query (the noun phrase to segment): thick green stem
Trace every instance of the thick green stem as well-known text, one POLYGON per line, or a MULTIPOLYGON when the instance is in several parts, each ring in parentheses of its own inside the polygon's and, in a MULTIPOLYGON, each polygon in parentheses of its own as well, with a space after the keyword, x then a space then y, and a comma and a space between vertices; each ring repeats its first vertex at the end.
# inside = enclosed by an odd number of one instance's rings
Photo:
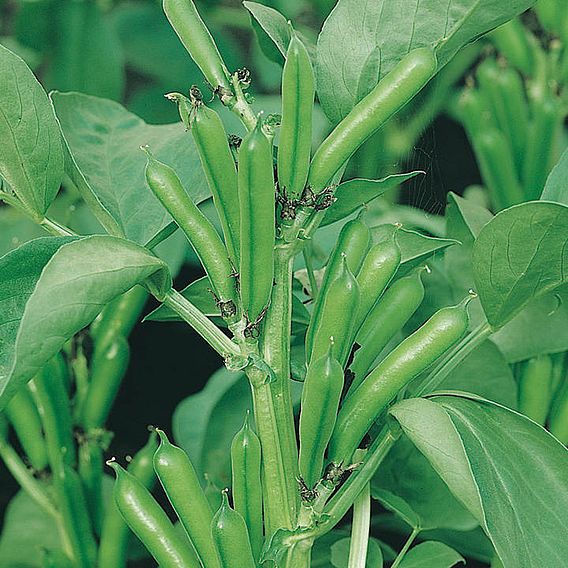
POLYGON ((255 420, 257 432, 261 442, 262 454, 262 478, 266 532, 267 538, 279 528, 293 529, 295 519, 292 515, 289 505, 290 499, 284 464, 283 448, 278 427, 277 412, 272 393, 271 386, 265 373, 256 367, 248 367, 247 373, 252 389, 255 420))
POLYGON ((281 450, 286 489, 286 503, 290 518, 295 520, 299 503, 299 494, 297 486, 298 470, 298 455, 292 403, 290 393, 290 343, 292 308, 292 266, 294 255, 293 249, 289 246, 277 246, 275 251, 274 286, 270 307, 265 317, 262 348, 265 361, 275 373, 275 381, 269 385, 274 408, 281 450))
POLYGON ((166 295, 162 302, 173 310, 196 331, 226 360, 240 356, 240 351, 236 344, 228 337, 192 303, 175 290, 171 289, 166 295))
POLYGON ((307 539, 295 543, 289 550, 286 557, 284 568, 310 568, 311 564, 311 555, 314 539, 307 539))

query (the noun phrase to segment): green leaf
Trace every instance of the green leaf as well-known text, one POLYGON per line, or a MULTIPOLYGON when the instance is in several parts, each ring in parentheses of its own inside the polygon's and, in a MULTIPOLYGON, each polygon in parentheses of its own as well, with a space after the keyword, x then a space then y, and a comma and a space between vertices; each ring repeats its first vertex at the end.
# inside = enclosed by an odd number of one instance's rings
POLYGON ((444 380, 437 390, 455 390, 467 392, 477 395, 515 410, 517 406, 517 385, 510 366, 500 351, 491 340, 487 340, 463 359, 460 363, 444 380))
POLYGON ((557 202, 568 206, 568 149, 564 151, 564 152, 559 161, 550 173, 545 185, 541 198, 543 200, 557 202))
POLYGON ((446 236, 458 240, 463 244, 468 243, 472 243, 482 229, 493 217, 491 212, 470 200, 465 199, 450 191, 447 197, 447 205, 445 214, 446 220, 446 236))
MULTIPOLYGON (((199 158, 190 134, 185 131, 181 123, 166 125, 149 125, 125 109, 120 104, 107 100, 76 93, 52 93, 52 98, 63 133, 75 164, 80 172, 68 172, 90 207, 95 208, 94 200, 100 204, 122 235, 141 244, 145 244, 171 222, 171 218, 147 186, 144 174, 146 159, 138 146, 148 144, 157 158, 174 168, 194 202, 198 204, 210 196, 199 158)), ((66 167, 72 170, 72 164, 67 162, 66 167)))
POLYGON ((409 0, 376 0, 372 2, 362 2, 358 0, 340 0, 325 22, 318 40, 316 74, 319 99, 328 118, 335 123, 339 122, 372 87, 381 79, 410 51, 419 47, 430 46, 435 47, 440 69, 458 52, 460 48, 527 9, 533 4, 535 0, 511 0, 505 3, 500 0, 456 0, 449 2, 409 0), (374 81, 367 80, 367 76, 373 72, 374 81))
POLYGON ((26 242, 32 239, 45 236, 45 230, 17 210, 11 207, 0 207, 0 227, 2 227, 0 234, 0 257, 26 242))
POLYGON ((465 564, 465 559, 457 552, 445 544, 433 541, 428 541, 419 544, 408 551, 400 564, 400 568, 450 568, 460 563, 465 564))
POLYGON ((56 44, 44 81, 49 88, 64 91, 79 91, 83 93, 119 100, 122 96, 125 80, 125 74, 121 46, 118 36, 108 17, 96 2, 86 1, 64 2, 55 9, 55 26, 56 44))
POLYGON ((568 297, 568 286, 564 285, 553 292, 539 297, 534 300, 502 328, 492 335, 491 339, 499 348, 508 362, 512 363, 524 360, 542 354, 550 354, 568 351, 568 297))
POLYGON ((420 174, 424 174, 424 171, 414 171, 403 174, 394 174, 378 180, 360 179, 354 179, 341 183, 337 188, 334 195, 336 200, 333 204, 327 211, 321 226, 329 225, 346 217, 361 207, 367 205, 387 191, 420 174))
POLYGON ((62 142, 56 119, 46 93, 22 59, 0 45, 0 138, 2 142, 2 151, 0 155, 0 177, 4 178, 24 205, 38 217, 42 217, 57 194, 63 174, 64 160, 62 142))
POLYGON ((230 445, 235 434, 242 426, 246 411, 252 409, 249 385, 244 373, 232 373, 223 368, 214 373, 202 391, 188 397, 177 406, 173 416, 173 430, 175 440, 188 454, 200 475, 207 475, 211 482, 221 487, 230 486, 230 445))
POLYGON ((526 306, 531 300, 555 289, 568 281, 568 206, 545 202, 529 202, 506 209, 495 216, 480 232, 473 249, 473 267, 476 288, 489 323, 496 329, 503 326, 526 306))
MULTIPOLYGON (((403 435, 391 451, 373 478, 371 484, 372 497, 379 499, 386 494, 395 495, 404 501, 418 516, 418 522, 405 522, 411 526, 420 526, 423 531, 438 528, 468 531, 479 525, 468 510, 456 499, 425 457, 421 454, 407 437, 403 435)), ((391 505, 388 510, 395 511, 391 505)))
MULTIPOLYGON (((347 568, 348 566, 350 546, 350 538, 346 537, 339 540, 331 545, 331 563, 334 568, 347 568)), ((370 537, 368 544, 367 556, 365 564, 366 568, 383 568, 383 556, 381 548, 377 540, 370 537)))
POLYGON ((516 568, 531 568, 535 566, 563 567, 568 551, 568 542, 565 537, 568 506, 568 451, 544 429, 522 415, 490 402, 458 396, 444 395, 432 399, 408 399, 394 406, 391 412, 417 447, 427 458, 452 491, 468 508, 477 519, 491 540, 504 565, 516 568))
POLYGON ((52 517, 45 512, 23 491, 19 491, 9 504, 4 517, 3 528, 0 538, 0 568, 44 568, 42 551, 46 550, 53 553, 61 553, 62 547, 57 526, 52 517))
POLYGON ((406 502, 403 498, 389 491, 383 489, 373 488, 372 496, 382 504, 385 508, 401 518, 407 524, 414 529, 421 529, 422 525, 420 517, 416 511, 414 511, 410 504, 406 502))
POLYGON ((57 353, 69 338, 93 321, 104 305, 136 284, 148 280, 159 295, 170 289, 171 281, 166 264, 135 243, 108 236, 93 236, 80 239, 55 237, 33 240, 0 259, 0 380, 0 407, 3 407, 19 386, 31 379, 46 362, 57 353))
POLYGON ((398 228, 394 225, 387 224, 371 228, 372 237, 374 242, 390 239, 395 231, 397 242, 401 250, 402 263, 417 261, 431 255, 435 252, 459 243, 458 240, 432 237, 404 228, 398 228))
POLYGON ((290 28, 286 19, 282 14, 273 8, 254 2, 245 1, 242 5, 250 12, 252 24, 257 36, 261 48, 265 54, 270 60, 283 65, 286 55, 291 36, 290 28))

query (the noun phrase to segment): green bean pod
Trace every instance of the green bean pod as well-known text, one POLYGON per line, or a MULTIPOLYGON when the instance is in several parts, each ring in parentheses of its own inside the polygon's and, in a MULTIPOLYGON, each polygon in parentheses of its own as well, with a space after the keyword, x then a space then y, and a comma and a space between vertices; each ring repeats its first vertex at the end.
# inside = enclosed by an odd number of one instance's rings
POLYGON ((116 476, 113 493, 115 503, 124 520, 148 550, 161 568, 201 568, 201 565, 190 543, 175 528, 166 514, 143 483, 130 473, 125 470, 116 462, 111 461, 106 463, 115 470, 116 476))
POLYGON ((374 422, 403 388, 434 362, 463 337, 467 330, 469 322, 467 307, 470 297, 457 306, 444 308, 435 313, 425 324, 399 344, 390 354, 385 357, 344 402, 339 413, 329 448, 329 460, 336 464, 347 464, 362 438, 374 422))
POLYGON ((496 120, 492 113, 488 99, 478 88, 468 87, 463 90, 458 101, 458 112, 459 118, 464 125, 467 132, 468 136, 472 142, 484 129, 487 123, 494 123, 496 120))
POLYGON ((192 0, 163 0, 163 9, 171 25, 191 57, 197 65, 211 86, 216 89, 220 86, 230 91, 229 74, 215 43, 209 31, 200 16, 192 0))
POLYGON ((525 75, 531 76, 534 66, 534 57, 528 36, 528 32, 517 17, 498 28, 492 32, 492 39, 498 49, 507 59, 513 66, 525 75))
POLYGON ((228 314, 236 315, 236 292, 233 269, 229 260, 227 250, 219 235, 212 224, 193 202, 183 187, 179 178, 173 169, 155 159, 147 148, 143 148, 147 155, 146 178, 148 185, 185 234, 199 258, 210 280, 220 304, 226 306, 228 314))
POLYGON ((356 332, 354 314, 358 313, 360 302, 360 289, 356 279, 349 269, 346 256, 344 254, 340 272, 330 285, 323 300, 321 308, 316 319, 312 318, 308 327, 313 327, 313 343, 311 351, 305 353, 308 362, 316 361, 325 355, 328 350, 330 337, 334 338, 334 350, 337 360, 343 365, 349 355, 354 336, 356 332))
POLYGON ((249 535, 254 559, 258 562, 263 544, 263 522, 261 472, 261 447, 259 438, 250 426, 249 412, 247 412, 243 427, 232 440, 231 451, 232 494, 235 511, 241 514, 246 523, 249 535))
POLYGON ((105 424, 129 364, 129 346, 127 340, 119 336, 95 353, 91 367, 91 378, 84 401, 80 410, 80 422, 85 430, 100 428, 105 424))
POLYGON ((240 205, 240 293, 245 312, 250 322, 255 322, 269 303, 273 284, 275 229, 275 193, 273 167, 272 146, 262 130, 262 121, 259 116, 256 126, 242 141, 239 151, 238 186, 240 205))
POLYGON ((486 129, 478 134, 472 141, 475 154, 478 161, 484 182, 491 195, 494 206, 499 210, 522 202, 525 198, 523 189, 519 181, 511 149, 504 135, 498 130, 488 125, 486 129))
POLYGON ((358 332, 356 342, 361 346, 355 353, 350 369, 355 376, 348 393, 353 393, 363 380, 367 373, 390 340, 401 330, 423 301, 425 292, 421 277, 422 270, 420 269, 405 277, 398 279, 388 288, 369 313, 358 332))
POLYGON ((563 445, 568 445, 568 376, 564 378, 564 383, 557 394, 555 403, 549 419, 548 429, 563 445))
POLYGON ((506 67, 501 69, 497 79, 499 88, 506 103, 504 106, 505 113, 504 118, 506 122, 505 131, 509 134, 514 155, 517 172, 521 175, 524 159, 525 141, 528 135, 529 121, 529 112, 525 88, 521 77, 517 71, 511 67, 506 67))
POLYGON ((563 121, 563 116, 558 103, 549 93, 542 97, 531 101, 532 118, 526 140, 524 167, 522 178, 527 200, 539 199, 548 176, 554 164, 557 137, 563 121))
POLYGON ((137 285, 115 299, 106 306, 91 325, 90 330, 91 335, 95 344, 95 350, 101 349, 104 344, 114 340, 115 337, 119 336, 127 338, 140 318, 141 313, 148 297, 148 293, 143 286, 137 285))
POLYGON ((392 237, 373 246, 366 255, 360 270, 357 276, 357 280, 360 290, 360 303, 354 326, 355 330, 358 330, 371 309, 387 287, 397 271, 401 262, 401 252, 396 240, 394 233, 392 237))
POLYGON ((299 453, 299 471, 302 478, 309 489, 313 488, 321 478, 323 469, 325 452, 333 431, 335 424, 344 382, 343 366, 333 357, 333 342, 329 342, 327 353, 320 358, 310 363, 307 372, 302 393, 299 429, 300 448, 299 453))
POLYGON ((185 451, 171 444, 163 430, 156 429, 161 441, 153 459, 154 469, 163 488, 198 555, 204 568, 221 568, 217 551, 209 529, 213 515, 211 508, 202 488, 194 468, 185 451))
POLYGON ((539 424, 544 425, 548 415, 552 394, 552 372, 553 368, 551 356, 547 355, 540 355, 525 362, 520 378, 519 385, 519 411, 527 416, 539 424))
POLYGON ((236 166, 229 147, 226 131, 218 114, 201 103, 196 107, 192 117, 190 130, 196 145, 205 174, 221 224, 230 259, 236 269, 238 268, 239 256, 240 222, 240 209, 238 193, 238 183, 236 166))
MULTIPOLYGON (((339 235, 335 246, 327 262, 326 268, 321 286, 316 298, 312 312, 311 321, 319 320, 321 310, 330 285, 342 270, 343 260, 343 254, 346 258, 348 266, 352 273, 357 274, 360 269, 368 250, 371 237, 370 230, 359 216, 344 225, 339 235)), ((306 353, 311 353, 314 338, 315 326, 310 324, 307 331, 305 340, 306 348, 306 353)))
POLYGON ((568 17, 566 13, 566 7, 562 0, 538 0, 534 8, 543 27, 549 32, 557 34, 562 34, 568 21, 568 17))
MULTIPOLYGON (((126 568, 128 548, 128 543, 131 532, 113 500, 111 500, 107 506, 103 522, 98 553, 97 568, 126 568)), ((153 456, 158 446, 157 435, 152 431, 146 445, 137 452, 128 467, 128 472, 138 479, 145 488, 151 490, 156 480, 153 464, 153 456)))
POLYGON ((296 199, 301 196, 306 184, 310 163, 312 136, 312 116, 315 92, 315 79, 310 59, 305 47, 294 32, 288 47, 282 78, 282 118, 277 160, 277 166, 279 187, 289 199, 296 199))
POLYGON ((324 141, 316 152, 311 163, 307 185, 317 192, 325 188, 343 165, 364 141, 381 127, 422 89, 435 73, 437 68, 437 61, 433 50, 428 48, 418 48, 407 54, 378 84, 366 97, 362 99, 336 127, 324 141))
POLYGON ((100 534, 102 519, 102 489, 103 467, 103 451, 98 440, 94 438, 87 438, 82 440, 79 446, 78 457, 78 471, 83 487, 83 491, 91 520, 95 531, 100 534))
POLYGON ((245 521, 238 512, 230 508, 226 490, 223 493, 223 500, 221 506, 214 516, 211 525, 211 533, 219 551, 221 562, 223 568, 255 568, 256 566, 253 556, 247 528, 245 521))
POLYGON ((10 401, 5 410, 6 416, 11 424, 26 455, 31 466, 36 470, 42 470, 46 468, 48 462, 47 458, 46 443, 43 435, 41 421, 37 408, 27 387, 25 386, 18 391, 10 401))

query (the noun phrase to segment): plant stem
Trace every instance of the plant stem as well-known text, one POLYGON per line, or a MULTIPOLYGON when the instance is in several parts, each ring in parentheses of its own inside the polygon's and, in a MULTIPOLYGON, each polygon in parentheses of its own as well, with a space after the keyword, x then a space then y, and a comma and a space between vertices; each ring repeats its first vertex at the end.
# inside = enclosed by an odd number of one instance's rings
POLYGON ((166 294, 163 303, 172 309, 198 333, 226 360, 242 355, 236 344, 228 337, 195 306, 178 292, 172 288, 166 294))
POLYGON ((348 511, 387 455, 400 435, 400 429, 392 423, 384 427, 368 450, 364 460, 360 467, 353 473, 324 509, 325 520, 312 529, 299 535, 300 539, 316 538, 325 534, 335 527, 348 511))
POLYGON ((289 505, 291 498, 285 473, 283 448, 278 427, 277 413, 270 384, 266 375, 258 367, 249 366, 246 371, 251 384, 256 428, 261 442, 262 454, 262 478, 266 533, 267 539, 279 528, 293 529, 294 521, 289 505))
POLYGON ((72 230, 65 226, 45 216, 39 223, 45 230, 55 236, 77 236, 72 230))
POLYGON ((421 528, 415 527, 407 540, 394 561, 391 568, 397 568, 400 564, 404 558, 410 547, 419 533, 421 528))
POLYGON ((239 117, 244 125, 249 131, 254 129, 257 121, 257 118, 248 102, 247 101, 236 73, 231 76, 231 82, 233 89, 234 95, 225 100, 223 96, 221 96, 221 102, 239 117))
POLYGON ((17 453, 6 440, 0 438, 0 457, 4 462, 7 468, 21 487, 34 502, 44 511, 57 520, 60 516, 53 503, 41 485, 32 475, 17 453))
POLYGON ((365 568, 368 548, 371 508, 370 487, 370 483, 367 483, 361 492, 357 497, 353 505, 353 517, 351 533, 348 568, 365 568))
POLYGON ((462 361, 494 331, 487 322, 483 322, 449 351, 445 357, 440 362, 429 374, 426 378, 420 385, 417 391, 413 393, 413 396, 418 397, 429 394, 437 388, 443 381, 457 366, 462 361))
POLYGON ((302 251, 306 267, 306 269, 310 286, 310 291, 312 300, 315 300, 318 294, 318 287, 314 273, 312 259, 311 248, 308 242, 303 248, 302 251))
POLYGON ((275 248, 274 286, 270 306, 264 319, 262 348, 264 359, 274 372, 276 379, 269 387, 273 404, 281 448, 286 496, 286 504, 291 519, 296 519, 299 502, 299 494, 297 486, 298 468, 298 455, 293 410, 290 392, 290 343, 292 308, 292 265, 295 252, 291 246, 283 245, 275 248))
POLYGON ((285 563, 283 568, 310 568, 311 564, 311 555, 314 539, 306 539, 295 543, 292 545, 287 554, 285 563))

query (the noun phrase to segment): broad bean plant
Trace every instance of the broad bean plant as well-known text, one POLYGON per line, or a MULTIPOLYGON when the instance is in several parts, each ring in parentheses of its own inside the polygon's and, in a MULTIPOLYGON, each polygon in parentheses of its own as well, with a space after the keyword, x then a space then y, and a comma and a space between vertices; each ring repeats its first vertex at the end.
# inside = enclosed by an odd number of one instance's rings
POLYGON ((568 557, 568 361, 568 152, 566 148, 568 17, 562 0, 519 0, 457 0, 445 3, 340 0, 324 23, 316 42, 272 7, 244 1, 262 46, 283 66, 278 113, 254 100, 255 78, 246 67, 229 69, 192 0, 163 0, 163 14, 203 76, 202 83, 164 94, 180 116, 177 124, 149 125, 116 102, 78 93, 46 92, 21 58, 0 45, 0 199, 17 214, 35 223, 33 236, 0 258, 0 457, 22 489, 8 509, 0 542, 0 567, 123 568, 145 558, 164 568, 336 567, 447 568, 461 564, 510 568, 563 568, 568 557), (155 425, 146 445, 130 458, 107 455, 111 434, 105 426, 130 360, 128 337, 143 315, 146 322, 186 322, 217 353, 222 366, 201 392, 181 402, 173 418, 173 437, 155 425), (485 185, 468 190, 464 197, 450 192, 444 218, 394 204, 382 195, 425 172, 396 172, 391 160, 405 157, 431 119, 444 109, 465 124, 485 185), (172 286, 189 243, 205 274, 180 291, 172 286), (56 208, 70 194, 83 220, 66 223, 56 208), (321 140, 316 114, 326 115, 331 127, 321 140), (358 163, 371 176, 350 178, 358 163), (150 295, 160 305, 149 313, 144 308, 150 295))

